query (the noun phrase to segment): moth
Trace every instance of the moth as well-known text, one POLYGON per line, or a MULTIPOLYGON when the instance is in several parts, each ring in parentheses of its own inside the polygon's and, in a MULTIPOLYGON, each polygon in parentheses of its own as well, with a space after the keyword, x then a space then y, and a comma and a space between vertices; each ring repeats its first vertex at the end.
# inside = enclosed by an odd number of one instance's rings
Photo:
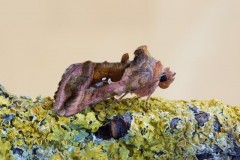
POLYGON ((138 97, 142 97, 147 96, 147 101, 158 86, 163 89, 168 88, 170 84, 174 81, 175 72, 172 72, 169 67, 164 67, 161 62, 157 60, 152 57, 147 49, 147 46, 144 45, 137 48, 134 53, 134 59, 130 62, 128 53, 124 54, 120 62, 110 63, 106 61, 102 63, 98 63, 87 61, 83 63, 79 63, 73 64, 68 67, 63 75, 58 88, 54 95, 55 103, 53 110, 56 114, 63 116, 70 116, 82 111, 90 105, 100 102, 112 97, 117 96, 121 96, 120 99, 124 97, 126 94, 130 93, 134 94, 138 97))

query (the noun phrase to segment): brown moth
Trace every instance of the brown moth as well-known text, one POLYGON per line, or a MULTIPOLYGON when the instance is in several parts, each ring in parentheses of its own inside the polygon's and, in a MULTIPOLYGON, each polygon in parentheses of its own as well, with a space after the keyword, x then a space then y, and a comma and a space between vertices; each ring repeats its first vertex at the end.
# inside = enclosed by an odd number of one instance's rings
POLYGON ((78 63, 70 65, 67 69, 63 75, 59 85, 58 89, 55 94, 54 98, 56 103, 53 110, 57 114, 63 116, 70 116, 82 111, 90 105, 95 104, 113 96, 124 96, 128 93, 133 93, 140 97, 147 96, 147 101, 158 86, 164 89, 168 87, 174 80, 175 73, 169 70, 171 68, 164 68, 160 61, 157 60, 150 56, 146 46, 141 46, 136 49, 134 53, 135 57, 132 61, 129 61, 129 57, 127 53, 122 56, 121 62, 115 63, 104 62, 102 63, 96 63, 87 61, 83 63, 78 63))

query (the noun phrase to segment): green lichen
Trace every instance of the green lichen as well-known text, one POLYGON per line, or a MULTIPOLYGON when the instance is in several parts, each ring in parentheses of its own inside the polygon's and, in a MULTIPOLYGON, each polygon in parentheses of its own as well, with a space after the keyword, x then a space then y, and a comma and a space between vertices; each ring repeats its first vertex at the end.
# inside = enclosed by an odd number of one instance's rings
POLYGON ((145 100, 136 98, 124 99, 116 103, 116 99, 109 99, 90 107, 82 112, 70 117, 59 117, 52 112, 52 108, 54 104, 53 99, 49 97, 38 97, 34 100, 26 97, 18 97, 9 93, 0 84, 0 159, 31 159, 35 158, 42 159, 126 159, 134 160, 139 159, 197 159, 197 155, 201 155, 201 153, 209 153, 212 148, 216 146, 221 150, 222 154, 227 156, 229 150, 237 150, 240 142, 240 108, 236 106, 231 106, 223 104, 215 99, 208 101, 202 101, 194 100, 190 101, 174 100, 168 100, 161 98, 151 98, 149 101, 149 106, 145 106, 145 100), (130 112, 132 116, 132 120, 130 129, 127 135, 119 139, 102 140, 95 137, 94 134, 99 128, 108 122, 113 116, 125 114, 126 112, 130 112), (199 126, 194 113, 191 109, 193 107, 202 112, 206 112, 210 114, 208 121, 201 127, 199 126))

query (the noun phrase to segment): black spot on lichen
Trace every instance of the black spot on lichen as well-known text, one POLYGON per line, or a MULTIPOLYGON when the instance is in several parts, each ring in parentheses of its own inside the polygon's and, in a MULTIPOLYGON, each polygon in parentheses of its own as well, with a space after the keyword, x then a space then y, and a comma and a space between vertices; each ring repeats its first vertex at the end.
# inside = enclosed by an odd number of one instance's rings
POLYGON ((144 127, 141 131, 141 135, 145 135, 147 133, 147 129, 145 128, 144 127))
POLYGON ((89 125, 93 123, 94 122, 90 121, 88 123, 89 125))
POLYGON ((64 128, 64 130, 68 131, 68 127, 64 125, 60 125, 63 130, 64 128))
POLYGON ((32 121, 34 117, 35 116, 29 116, 29 120, 32 121))

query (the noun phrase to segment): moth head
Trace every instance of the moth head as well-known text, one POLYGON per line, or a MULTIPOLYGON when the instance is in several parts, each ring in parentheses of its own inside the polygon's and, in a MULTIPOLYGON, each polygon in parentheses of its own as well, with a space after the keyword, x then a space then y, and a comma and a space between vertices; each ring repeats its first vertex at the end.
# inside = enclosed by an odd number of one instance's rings
POLYGON ((168 88, 173 81, 174 81, 176 73, 171 71, 170 68, 164 68, 163 72, 162 73, 159 78, 159 87, 163 89, 164 89, 168 88))

